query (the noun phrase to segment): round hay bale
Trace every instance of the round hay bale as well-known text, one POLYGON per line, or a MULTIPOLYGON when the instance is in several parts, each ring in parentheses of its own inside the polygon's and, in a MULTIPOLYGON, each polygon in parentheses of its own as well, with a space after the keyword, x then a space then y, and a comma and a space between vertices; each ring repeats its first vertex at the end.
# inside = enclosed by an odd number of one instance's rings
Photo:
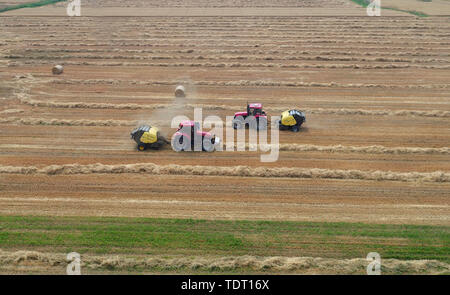
POLYGON ((184 86, 180 85, 176 87, 175 92, 175 97, 184 97, 186 96, 186 92, 184 86))
POLYGON ((64 69, 63 66, 59 65, 55 65, 52 70, 52 72, 54 75, 58 75, 63 73, 64 69))

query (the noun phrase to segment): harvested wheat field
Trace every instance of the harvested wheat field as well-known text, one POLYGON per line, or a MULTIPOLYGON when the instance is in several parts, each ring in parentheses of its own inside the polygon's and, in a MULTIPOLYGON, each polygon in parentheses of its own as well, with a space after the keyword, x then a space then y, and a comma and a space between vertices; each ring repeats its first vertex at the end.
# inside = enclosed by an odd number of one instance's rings
MULTIPOLYGON (((448 274, 450 270, 450 19, 446 1, 437 1, 438 9, 427 8, 426 17, 419 17, 392 0, 379 18, 366 16, 365 9, 350 0, 306 1, 137 1, 84 1, 80 18, 65 15, 66 1, 48 6, 12 10, 0 14, 0 273, 66 273, 67 252, 81 252, 82 273, 165 273, 366 274, 368 252, 378 252, 382 257, 382 274, 448 274), (222 119, 246 108, 247 102, 262 103, 269 117, 290 109, 304 110, 307 119, 300 132, 280 131, 278 161, 261 162, 262 151, 174 152, 169 144, 159 150, 138 151, 129 133, 140 124, 155 125, 169 139, 177 128, 171 128, 172 117, 182 114, 193 120, 195 108, 201 108, 204 116, 216 116, 222 119), (174 98, 177 85, 184 85, 187 97, 174 98), (56 73, 51 69, 60 64, 56 73)), ((23 1, 0 1, 2 8, 23 1)))

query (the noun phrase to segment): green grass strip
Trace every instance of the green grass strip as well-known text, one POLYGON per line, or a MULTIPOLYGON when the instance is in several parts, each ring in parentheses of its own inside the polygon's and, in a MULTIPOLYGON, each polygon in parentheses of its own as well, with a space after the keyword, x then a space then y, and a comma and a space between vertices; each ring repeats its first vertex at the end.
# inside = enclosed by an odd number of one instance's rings
MULTIPOLYGON (((386 9, 403 12, 407 13, 420 17, 428 17, 428 15, 422 12, 413 10, 405 10, 397 8, 387 7, 383 7, 382 5, 381 9, 386 9)), ((353 2, 363 7, 367 7, 368 6, 370 2, 368 2, 365 0, 350 0, 353 2)))
POLYGON ((43 0, 39 1, 33 2, 19 4, 11 6, 3 7, 5 8, 0 8, 0 13, 3 12, 20 9, 25 8, 31 8, 43 6, 58 3, 56 2, 61 2, 66 1, 68 0, 43 0))
POLYGON ((367 7, 368 6, 368 2, 367 2, 364 0, 350 0, 353 2, 363 7, 367 7))
POLYGON ((208 220, 177 219, 79 217, 0 216, 0 250, 17 249, 64 253, 75 251, 81 253, 103 254, 170 255, 223 255, 282 256, 298 256, 323 257, 343 259, 350 258, 364 258, 370 252, 379 252, 383 258, 394 258, 403 260, 434 259, 450 263, 450 226, 366 224, 362 223, 267 221, 230 221, 208 220))

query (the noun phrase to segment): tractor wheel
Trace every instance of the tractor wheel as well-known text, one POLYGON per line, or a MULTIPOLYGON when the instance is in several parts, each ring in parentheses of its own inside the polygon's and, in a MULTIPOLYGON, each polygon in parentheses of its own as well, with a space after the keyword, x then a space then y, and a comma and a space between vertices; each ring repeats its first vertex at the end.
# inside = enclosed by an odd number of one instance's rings
POLYGON ((144 151, 146 148, 145 144, 141 144, 143 143, 139 144, 138 145, 137 147, 138 151, 144 151))
POLYGON ((186 150, 190 150, 189 147, 189 141, 187 140, 183 140, 185 139, 183 135, 176 135, 172 140, 172 148, 177 152, 185 151, 186 150))
POLYGON ((259 118, 257 125, 257 130, 267 130, 267 123, 268 125, 267 119, 263 118, 259 118))
POLYGON ((299 126, 298 125, 294 125, 292 128, 292 131, 295 132, 299 132, 299 126))
POLYGON ((213 152, 215 148, 214 143, 213 143, 211 138, 203 138, 202 141, 202 150, 206 152, 213 152))
POLYGON ((244 120, 245 121, 243 117, 241 116, 234 118, 232 125, 233 123, 233 128, 236 129, 243 129, 245 128, 245 124, 244 120))

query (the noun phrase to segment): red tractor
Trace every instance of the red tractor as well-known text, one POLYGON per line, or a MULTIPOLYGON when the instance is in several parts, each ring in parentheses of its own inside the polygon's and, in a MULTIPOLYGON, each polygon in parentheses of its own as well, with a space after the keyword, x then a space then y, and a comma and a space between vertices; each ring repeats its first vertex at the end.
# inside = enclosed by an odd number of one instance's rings
POLYGON ((184 121, 179 124, 179 127, 175 134, 172 137, 172 147, 176 152, 185 151, 203 151, 210 152, 214 151, 216 145, 220 144, 220 138, 208 132, 200 131, 200 125, 198 122, 190 121, 184 121))
POLYGON ((267 116, 265 112, 262 108, 262 104, 258 103, 247 104, 247 112, 239 112, 235 113, 233 121, 233 128, 235 129, 252 128, 258 130, 263 130, 267 129, 267 116))

